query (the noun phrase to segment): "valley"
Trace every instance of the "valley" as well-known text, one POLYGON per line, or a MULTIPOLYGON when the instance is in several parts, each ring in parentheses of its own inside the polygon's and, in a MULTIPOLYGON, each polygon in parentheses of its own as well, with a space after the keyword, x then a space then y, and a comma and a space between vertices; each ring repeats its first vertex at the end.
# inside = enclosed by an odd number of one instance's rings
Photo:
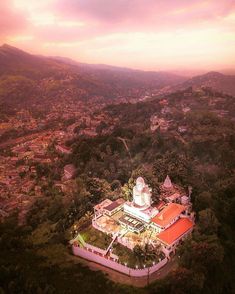
MULTIPOLYGON (((234 286, 233 271, 229 272, 230 256, 235 244, 233 233, 234 211, 235 130, 234 76, 212 73, 190 79, 169 73, 136 71, 130 69, 82 64, 58 58, 34 56, 5 44, 0 49, 1 72, 0 77, 0 149, 0 204, 2 261, 7 268, 7 248, 13 247, 14 257, 18 255, 20 248, 27 248, 22 256, 32 255, 37 263, 39 273, 52 270, 54 275, 48 274, 54 293, 59 282, 65 294, 68 289, 58 278, 61 270, 65 273, 63 279, 70 280, 70 293, 76 293, 77 285, 71 277, 78 275, 78 281, 85 284, 93 274, 90 290, 91 294, 99 278, 98 286, 101 290, 104 282, 107 286, 105 293, 155 293, 162 287, 168 290, 178 286, 178 276, 187 280, 186 290, 193 289, 198 293, 210 293, 218 287, 229 291, 234 286), (112 283, 101 272, 93 272, 77 263, 74 256, 68 261, 63 255, 71 251, 67 244, 78 228, 82 228, 91 222, 93 207, 108 197, 113 201, 121 197, 129 200, 136 177, 144 177, 152 188, 154 201, 159 202, 160 186, 167 174, 172 180, 186 190, 192 189, 192 204, 196 214, 196 226, 191 238, 176 251, 177 264, 162 282, 156 282, 143 289, 137 289, 112 283), (226 279, 220 277, 221 270, 227 272, 226 279)), ((32 280, 37 284, 37 274, 33 271, 32 280)), ((28 274, 27 264, 22 263, 23 270, 28 274)), ((14 275, 14 268, 9 275, 14 275)))

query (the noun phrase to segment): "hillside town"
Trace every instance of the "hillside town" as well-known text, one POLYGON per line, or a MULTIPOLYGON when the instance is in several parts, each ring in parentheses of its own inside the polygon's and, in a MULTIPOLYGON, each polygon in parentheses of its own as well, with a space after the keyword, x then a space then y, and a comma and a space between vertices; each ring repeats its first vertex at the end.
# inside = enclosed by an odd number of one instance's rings
MULTIPOLYGON (((66 146, 67 142, 71 141, 82 136, 89 137, 104 136, 110 134, 123 120, 123 115, 121 111, 118 115, 112 115, 108 109, 110 107, 115 107, 115 103, 109 104, 100 101, 96 104, 96 100, 100 97, 94 97, 86 102, 82 101, 74 102, 74 99, 68 97, 61 103, 52 103, 50 107, 51 111, 40 112, 40 116, 36 117, 34 112, 22 109, 13 116, 9 116, 7 121, 0 122, 1 141, 0 146, 2 147, 0 173, 0 190, 1 194, 0 217, 8 216, 16 208, 23 212, 23 217, 36 198, 42 196, 41 191, 46 179, 37 180, 37 172, 36 165, 40 164, 51 165, 59 161, 61 156, 67 156, 72 153, 71 147, 66 146), (13 138, 10 136, 14 133, 13 138)), ((170 98, 172 94, 163 97, 159 94, 155 97, 156 105, 156 112, 151 115, 149 119, 149 131, 153 133, 159 131, 162 133, 172 132, 177 139, 183 142, 187 136, 190 136, 191 130, 187 124, 186 118, 194 109, 199 107, 197 101, 192 99, 196 97, 202 101, 202 105, 207 102, 212 113, 219 117, 231 117, 232 113, 224 105, 225 97, 209 89, 201 88, 197 88, 185 90, 181 95, 181 102, 177 107, 173 107, 170 98), (174 117, 180 113, 181 119, 174 117)), ((63 187, 63 182, 74 177, 76 170, 72 164, 63 167, 55 183, 56 187, 63 187)), ((142 100, 141 96, 138 99, 133 97, 133 101, 124 99, 122 105, 137 104, 142 100)), ((144 100, 149 99, 151 104, 152 96, 157 94, 147 92, 144 100)), ((122 99, 117 106, 118 108, 122 99)))

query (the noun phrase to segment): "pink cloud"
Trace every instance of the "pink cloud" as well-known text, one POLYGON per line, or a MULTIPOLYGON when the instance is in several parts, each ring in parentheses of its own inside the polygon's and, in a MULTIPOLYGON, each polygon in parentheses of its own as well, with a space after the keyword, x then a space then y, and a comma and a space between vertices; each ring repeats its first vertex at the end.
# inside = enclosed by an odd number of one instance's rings
POLYGON ((83 21, 86 25, 83 27, 59 27, 55 24, 47 27, 38 29, 37 34, 42 38, 53 41, 80 41, 95 37, 114 33, 137 32, 151 32, 156 33, 162 31, 166 31, 178 29, 192 28, 203 28, 207 26, 211 26, 215 23, 219 23, 225 17, 233 11, 235 11, 235 4, 234 0, 218 1, 211 0, 207 1, 203 0, 173 0, 144 0, 85 0, 58 0, 49 8, 60 18, 66 20, 76 20, 83 21))
POLYGON ((1 15, 0 20, 0 39, 6 39, 14 45, 33 52, 54 55, 67 55, 76 59, 79 50, 79 58, 82 56, 84 62, 112 63, 143 68, 147 64, 157 66, 162 61, 162 68, 166 63, 171 67, 173 61, 178 64, 185 64, 185 58, 192 63, 213 64, 219 60, 226 60, 227 64, 232 58, 232 53, 235 49, 234 37, 235 27, 235 0, 101 0, 0 0, 1 15))
POLYGON ((157 24, 168 23, 168 26, 174 26, 178 22, 180 23, 197 21, 202 19, 207 20, 212 20, 227 15, 235 6, 234 0, 217 1, 211 0, 206 1, 204 0, 173 0, 175 1, 169 0, 118 0, 114 1, 106 0, 56 0, 54 8, 65 17, 76 18, 80 18, 88 20, 94 20, 103 23, 107 23, 111 25, 119 25, 122 23, 133 23, 145 26, 145 23, 157 24))
POLYGON ((27 22, 25 16, 22 12, 17 11, 14 7, 12 1, 8 0, 1 0, 0 3, 0 9, 1 13, 0 20, 0 37, 2 38, 10 34, 14 34, 20 32, 26 28, 28 23, 27 22))
MULTIPOLYGON (((121 0, 65 0, 43 1, 42 7, 35 1, 37 8, 34 12, 34 16, 42 17, 46 13, 50 13, 54 15, 57 21, 45 25, 39 26, 34 23, 32 18, 28 31, 38 38, 42 41, 82 41, 96 37, 114 33, 137 32, 150 32, 155 33, 172 30, 190 28, 203 28, 223 21, 223 18, 235 10, 235 0, 216 1, 212 0, 121 0), (82 27, 72 26, 59 26, 60 21, 80 21, 86 24, 82 27)), ((30 21, 28 16, 29 12, 25 9, 25 15, 20 11, 15 8, 12 1, 4 0, 0 1, 1 16, 0 21, 1 31, 0 35, 5 35, 18 32, 24 29, 30 21)), ((27 0, 25 0, 25 6, 27 6, 27 0)), ((30 4, 33 6, 34 1, 30 4)))

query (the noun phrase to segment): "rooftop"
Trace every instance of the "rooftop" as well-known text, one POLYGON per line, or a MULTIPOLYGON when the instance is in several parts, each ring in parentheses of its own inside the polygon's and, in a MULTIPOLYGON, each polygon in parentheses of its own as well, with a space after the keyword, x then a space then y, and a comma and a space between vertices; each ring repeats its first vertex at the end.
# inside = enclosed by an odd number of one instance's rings
POLYGON ((112 202, 110 199, 106 199, 104 200, 100 203, 95 206, 94 208, 97 210, 103 209, 103 208, 108 206, 113 203, 112 202))
POLYGON ((159 234, 157 237, 159 240, 168 245, 170 245, 172 244, 178 239, 191 229, 192 229, 193 225, 194 225, 193 223, 190 219, 186 218, 182 218, 180 219, 167 229, 159 234))
POLYGON ((110 212, 115 209, 121 205, 125 202, 125 200, 121 198, 117 199, 116 201, 114 201, 108 205, 104 207, 104 209, 110 211, 110 212))
POLYGON ((76 170, 75 166, 72 164, 68 164, 64 166, 64 171, 70 173, 74 173, 76 170))
POLYGON ((161 227, 164 227, 171 223, 171 221, 175 219, 177 217, 185 210, 185 206, 179 204, 173 203, 171 203, 167 206, 151 220, 152 222, 161 227))
POLYGON ((126 215, 124 214, 119 220, 119 222, 127 225, 133 228, 133 229, 140 230, 143 228, 144 224, 142 222, 135 218, 128 215, 126 215))
POLYGON ((171 201, 175 201, 177 198, 181 197, 181 194, 178 192, 176 192, 171 195, 166 197, 167 199, 171 201))

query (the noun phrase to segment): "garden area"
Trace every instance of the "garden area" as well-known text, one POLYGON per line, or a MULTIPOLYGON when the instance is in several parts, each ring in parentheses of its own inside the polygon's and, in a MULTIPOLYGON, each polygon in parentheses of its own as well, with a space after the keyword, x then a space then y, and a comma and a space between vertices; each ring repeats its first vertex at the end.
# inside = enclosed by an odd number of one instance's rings
POLYGON ((99 231, 91 226, 87 227, 87 228, 80 232, 80 234, 85 242, 89 244, 100 248, 106 250, 112 240, 112 237, 108 235, 103 233, 104 232, 99 231))
POLYGON ((134 268, 138 267, 139 268, 149 267, 153 265, 154 263, 158 263, 159 259, 163 259, 165 257, 163 253, 160 250, 160 248, 154 248, 147 244, 144 248, 140 247, 142 246, 136 245, 132 251, 128 248, 124 246, 119 243, 114 243, 112 252, 120 257, 119 258, 120 263, 127 265, 129 267, 134 268))

